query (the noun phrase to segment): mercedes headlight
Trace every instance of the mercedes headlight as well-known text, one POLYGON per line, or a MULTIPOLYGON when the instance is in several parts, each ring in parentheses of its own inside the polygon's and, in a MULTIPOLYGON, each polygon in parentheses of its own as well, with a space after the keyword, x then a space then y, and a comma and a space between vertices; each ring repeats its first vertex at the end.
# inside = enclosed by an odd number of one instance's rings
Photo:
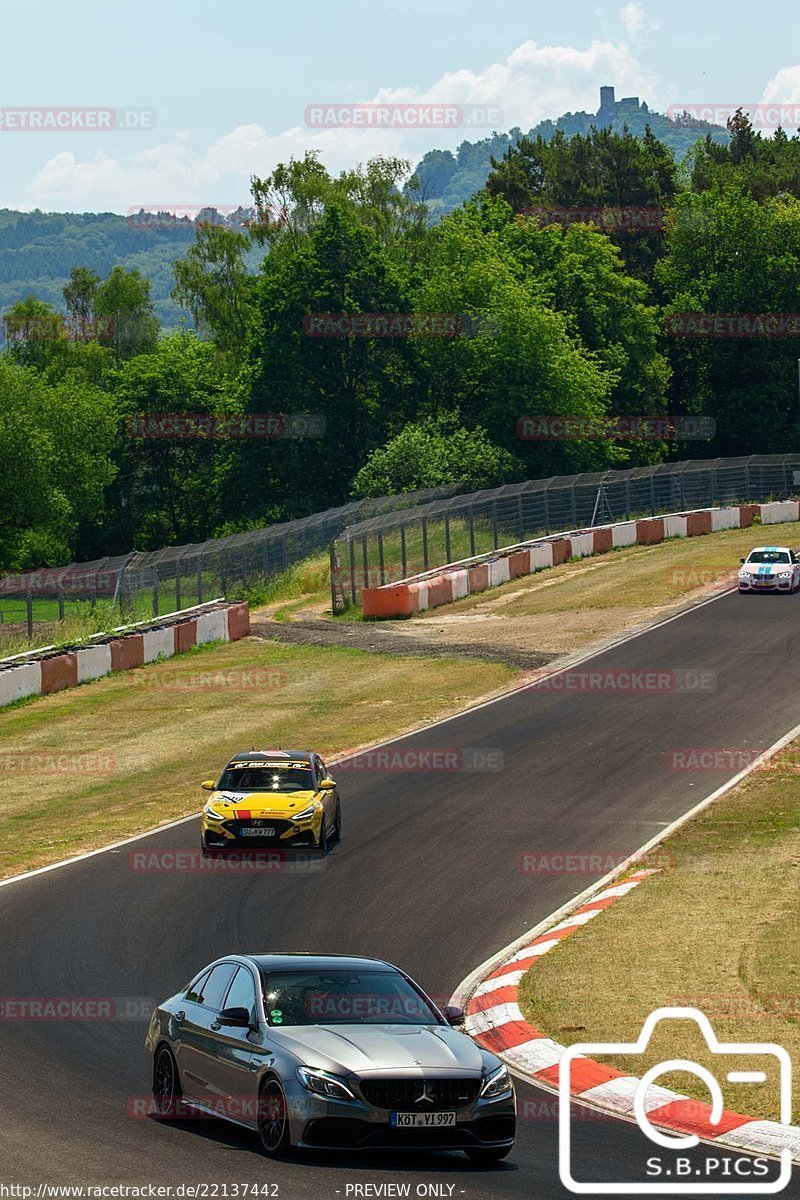
POLYGON ((312 1093, 329 1099, 344 1100, 355 1100, 355 1095, 343 1081, 336 1076, 321 1070, 317 1070, 306 1067, 298 1067, 296 1073, 299 1080, 304 1087, 312 1093))
POLYGON ((485 1098, 491 1098, 499 1096, 510 1090, 511 1086, 511 1081, 508 1069, 505 1065, 501 1065, 491 1074, 486 1079, 481 1090, 481 1096, 485 1098))

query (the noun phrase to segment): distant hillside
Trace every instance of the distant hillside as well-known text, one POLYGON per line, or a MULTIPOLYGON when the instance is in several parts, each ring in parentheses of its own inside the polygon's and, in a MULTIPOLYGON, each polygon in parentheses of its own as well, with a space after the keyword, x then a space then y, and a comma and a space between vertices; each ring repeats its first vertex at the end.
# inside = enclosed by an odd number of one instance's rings
MULTIPOLYGON (((689 118, 674 120, 652 111, 637 96, 615 101, 613 87, 602 87, 600 106, 596 113, 581 112, 564 114, 555 121, 545 120, 529 130, 527 135, 534 138, 538 135, 549 141, 558 129, 568 136, 588 133, 592 127, 609 127, 620 134, 625 127, 634 135, 643 135, 648 124, 655 136, 672 150, 677 160, 681 160, 696 141, 710 133, 714 141, 727 142, 730 136, 722 127, 689 118)), ((491 158, 501 159, 510 145, 516 145, 524 133, 518 126, 505 133, 496 133, 478 142, 463 141, 455 153, 435 149, 427 153, 416 167, 416 174, 432 215, 441 216, 457 207, 483 187, 491 169, 491 158)))
MULTIPOLYGON (((73 267, 86 266, 104 278, 115 265, 137 269, 150 280, 156 312, 164 328, 191 318, 169 297, 174 284, 171 267, 176 258, 182 257, 194 239, 196 221, 206 218, 240 228, 249 213, 241 208, 221 216, 215 209, 180 217, 164 213, 141 212, 129 218, 111 213, 59 213, 0 211, 0 313, 32 293, 62 311, 64 307, 62 290, 73 267)), ((496 133, 478 142, 463 141, 455 154, 447 150, 429 150, 415 170, 434 219, 457 207, 483 187, 491 168, 491 157, 499 158, 524 135, 517 126, 508 133, 496 133)), ((570 136, 588 132, 592 126, 609 126, 620 133, 625 125, 633 134, 643 134, 646 126, 681 159, 696 140, 710 132, 716 141, 728 141, 727 130, 695 120, 675 121, 652 111, 635 97, 615 101, 613 88, 603 87, 598 113, 567 113, 554 121, 543 121, 528 133, 550 139, 557 129, 570 136)), ((250 254, 250 269, 256 271, 265 251, 256 247, 250 254)))
MULTIPOLYGON (((143 213, 130 217, 109 213, 58 214, 35 211, 25 214, 4 208, 0 213, 0 312, 32 293, 60 310, 64 309, 62 290, 73 267, 86 266, 104 278, 115 265, 138 270, 151 282, 156 313, 164 327, 176 326, 183 316, 191 324, 190 316, 169 298, 174 282, 171 266, 175 259, 184 256, 195 235, 195 219, 167 214, 143 213)), ((235 226, 241 225, 241 209, 227 217, 214 219, 235 226)), ((253 254, 254 267, 264 254, 253 254)), ((207 220, 211 214, 204 212, 201 216, 207 220)))

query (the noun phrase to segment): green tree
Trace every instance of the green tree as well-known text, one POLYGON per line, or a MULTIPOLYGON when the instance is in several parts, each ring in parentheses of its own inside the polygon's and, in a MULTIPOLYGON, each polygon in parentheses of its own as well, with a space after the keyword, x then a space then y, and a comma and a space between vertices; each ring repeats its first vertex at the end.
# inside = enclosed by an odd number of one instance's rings
POLYGON ((0 569, 16 570, 69 561, 84 531, 102 523, 105 490, 115 474, 111 456, 116 423, 111 397, 74 376, 51 386, 35 369, 22 367, 8 359, 0 359, 0 528, 0 569))
POLYGON ((235 361, 245 354, 255 321, 254 287, 256 279, 250 274, 245 259, 253 241, 248 233, 205 222, 198 227, 196 239, 184 257, 173 264, 176 285, 173 292, 174 298, 191 312, 198 328, 210 331, 218 348, 235 361))
POLYGON ((101 326, 100 340, 112 346, 117 363, 153 350, 158 338, 159 324, 155 315, 150 294, 150 283, 136 270, 126 270, 120 266, 115 266, 105 281, 97 287, 95 298, 95 313, 101 326))
POLYGON ((741 331, 718 329, 713 336, 697 336, 698 328, 681 320, 681 314, 794 314, 800 282, 800 203, 792 196, 759 202, 734 185, 678 198, 674 224, 668 236, 668 252, 657 271, 664 294, 673 373, 673 395, 716 420, 717 435, 709 450, 720 455, 781 452, 797 446, 797 362, 800 357, 800 339, 785 328, 776 336, 741 336, 741 331))
POLYGON ((107 538, 122 550, 132 546, 143 549, 200 540, 211 536, 220 520, 217 475, 219 462, 226 452, 226 444, 214 436, 171 436, 167 424, 157 418, 184 415, 224 414, 233 412, 227 382, 213 345, 185 331, 177 331, 161 339, 151 352, 136 356, 122 363, 112 377, 113 394, 121 421, 116 456, 120 471, 108 497, 109 509, 107 538), (148 415, 153 419, 148 423, 139 419, 148 415))
POLYGON ((521 465, 512 454, 492 443, 485 429, 479 426, 468 430, 460 426, 456 414, 440 413, 436 417, 410 423, 383 447, 374 451, 354 478, 353 493, 361 497, 389 495, 453 483, 464 484, 467 491, 493 487, 520 477, 521 465))

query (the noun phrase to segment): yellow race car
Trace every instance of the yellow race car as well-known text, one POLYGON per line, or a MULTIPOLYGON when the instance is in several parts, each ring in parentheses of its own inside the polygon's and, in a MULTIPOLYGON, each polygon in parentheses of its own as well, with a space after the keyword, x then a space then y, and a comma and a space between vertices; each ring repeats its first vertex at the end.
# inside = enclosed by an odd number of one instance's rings
POLYGON ((275 845, 284 847, 311 846, 326 853, 332 842, 341 838, 341 812, 337 785, 318 754, 308 751, 286 751, 253 750, 238 753, 228 763, 218 781, 206 780, 201 786, 211 794, 201 813, 201 849, 206 854, 233 847, 275 845))

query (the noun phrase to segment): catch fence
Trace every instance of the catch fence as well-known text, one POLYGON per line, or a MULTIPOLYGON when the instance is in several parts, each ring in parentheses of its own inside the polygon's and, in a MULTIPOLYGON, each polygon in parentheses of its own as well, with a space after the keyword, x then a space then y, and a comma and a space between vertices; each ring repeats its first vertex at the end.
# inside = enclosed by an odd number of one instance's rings
POLYGON ((377 587, 454 562, 551 533, 689 509, 786 498, 800 492, 800 455, 754 455, 740 458, 695 460, 529 481, 493 489, 432 500, 409 509, 379 514, 341 529, 331 544, 331 589, 334 613, 359 603, 362 587, 377 587))

